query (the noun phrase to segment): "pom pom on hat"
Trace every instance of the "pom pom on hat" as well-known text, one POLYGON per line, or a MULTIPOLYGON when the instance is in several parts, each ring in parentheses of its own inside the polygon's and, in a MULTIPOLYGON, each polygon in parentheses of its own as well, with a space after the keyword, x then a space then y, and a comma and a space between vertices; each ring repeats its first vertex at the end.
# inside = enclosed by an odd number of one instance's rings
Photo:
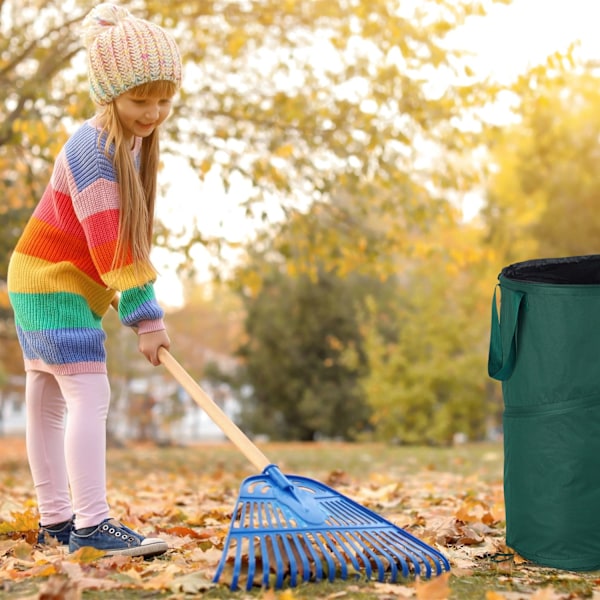
POLYGON ((83 22, 83 38, 88 51, 88 71, 91 97, 97 104, 106 105, 122 94, 135 87, 150 82, 164 80, 173 82, 178 88, 181 84, 182 68, 180 55, 173 37, 160 27, 148 21, 132 16, 126 8, 109 3, 104 3, 95 7, 86 17, 83 22))

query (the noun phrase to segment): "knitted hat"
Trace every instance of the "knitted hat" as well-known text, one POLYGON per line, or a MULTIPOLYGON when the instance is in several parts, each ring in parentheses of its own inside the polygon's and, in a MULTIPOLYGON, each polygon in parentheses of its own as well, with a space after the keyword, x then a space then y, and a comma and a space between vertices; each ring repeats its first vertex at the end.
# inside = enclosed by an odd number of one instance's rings
POLYGON ((97 104, 106 105, 125 92, 141 84, 162 80, 170 81, 180 87, 182 70, 180 54, 174 39, 162 28, 152 23, 132 16, 126 8, 107 3, 103 3, 95 7, 86 17, 83 22, 83 36, 88 52, 88 64, 90 88, 90 96, 97 104))

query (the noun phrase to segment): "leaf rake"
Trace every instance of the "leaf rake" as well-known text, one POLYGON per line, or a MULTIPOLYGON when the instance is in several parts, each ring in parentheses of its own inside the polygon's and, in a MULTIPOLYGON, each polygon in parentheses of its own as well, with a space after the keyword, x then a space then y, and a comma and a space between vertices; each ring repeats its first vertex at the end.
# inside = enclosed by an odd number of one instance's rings
POLYGON ((291 588, 302 582, 342 579, 353 577, 393 582, 415 576, 426 579, 450 570, 450 563, 440 552, 375 513, 320 482, 296 475, 284 475, 251 441, 201 388, 165 348, 160 348, 159 357, 162 364, 254 466, 263 473, 245 479, 242 483, 221 557, 213 581, 217 583, 231 562, 230 549, 234 553, 230 588, 235 591, 244 585, 247 591, 259 582, 261 586, 279 589, 287 582, 291 588))
MULTIPOLYGON (((248 591, 259 581, 263 587, 282 588, 287 579, 291 588, 302 582, 332 580, 338 577, 345 580, 351 577, 393 582, 413 576, 427 579, 450 570, 450 563, 439 551, 370 510, 320 482, 297 475, 284 475, 227 416, 165 348, 161 347, 158 352, 160 362, 231 441, 262 474, 248 477, 242 483, 221 557, 213 581, 218 582, 230 560, 229 551, 235 548, 230 588, 237 591, 244 579, 248 591)), ((114 297, 112 305, 118 312, 118 296, 114 297)))

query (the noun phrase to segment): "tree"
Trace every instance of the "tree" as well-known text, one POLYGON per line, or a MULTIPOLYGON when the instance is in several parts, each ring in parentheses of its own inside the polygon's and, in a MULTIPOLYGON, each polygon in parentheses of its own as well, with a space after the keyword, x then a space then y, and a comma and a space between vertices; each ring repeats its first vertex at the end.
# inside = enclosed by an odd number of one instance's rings
POLYGON ((504 130, 495 145, 492 161, 496 166, 494 176, 490 178, 483 216, 489 231, 490 241, 501 253, 507 263, 534 258, 594 253, 600 233, 600 222, 595 209, 600 193, 600 178, 596 172, 599 155, 600 119, 596 111, 600 98, 598 73, 582 64, 573 70, 572 58, 551 56, 546 66, 530 70, 517 84, 521 100, 516 109, 517 124, 504 130))
MULTIPOLYGON (((450 50, 444 38, 471 16, 483 14, 490 2, 430 0, 411 10, 395 0, 288 2, 260 0, 243 4, 232 3, 219 12, 213 3, 181 8, 182 21, 197 29, 196 47, 187 57, 201 58, 186 90, 181 135, 194 168, 201 176, 214 168, 227 186, 240 177, 251 184, 251 193, 241 201, 249 218, 268 226, 318 201, 325 211, 340 195, 340 188, 348 193, 359 212, 380 213, 380 224, 389 216, 394 229, 372 237, 405 252, 401 224, 424 223, 430 214, 425 187, 463 189, 477 176, 466 164, 459 165, 455 157, 474 145, 473 133, 460 128, 458 117, 467 110, 489 100, 495 89, 475 82, 461 52, 450 50), (437 153, 431 163, 422 161, 425 146, 437 153), (429 83, 437 78, 449 83, 441 90, 433 90, 429 83), (189 100, 202 98, 200 112, 189 100), (399 190, 403 192, 403 205, 398 203, 399 190)), ((331 206, 331 218, 344 218, 347 212, 331 206)), ((198 241, 222 243, 191 234, 188 247, 198 241)), ((348 258, 334 252, 331 257, 342 263, 348 258)), ((380 252, 374 243, 369 253, 361 252, 359 256, 380 252)), ((308 249, 314 254, 321 250, 317 244, 308 249)), ((354 261, 344 269, 357 267, 354 261)))
MULTIPOLYGON (((365 422, 367 414, 360 391, 349 386, 359 373, 343 365, 328 344, 336 340, 360 348, 346 287, 360 279, 371 287, 393 275, 419 257, 414 241, 416 233, 426 233, 432 221, 455 214, 449 210, 451 193, 463 193, 478 178, 469 161, 459 160, 478 143, 478 134, 461 126, 461 116, 491 99, 496 89, 475 81, 463 56, 445 43, 448 34, 494 1, 427 0, 410 8, 396 0, 327 0, 288 2, 277 0, 170 2, 147 0, 135 11, 176 31, 186 66, 185 84, 172 117, 167 123, 165 150, 185 155, 200 179, 211 171, 221 177, 227 190, 237 178, 248 182, 249 195, 239 200, 248 217, 263 228, 252 243, 263 257, 264 271, 240 271, 241 283, 254 290, 248 300, 268 307, 267 288, 248 280, 258 277, 281 288, 282 297, 306 319, 279 323, 295 327, 297 341, 309 344, 302 336, 305 326, 313 329, 319 350, 307 364, 312 372, 319 360, 334 359, 335 369, 318 364, 321 389, 315 384, 306 388, 306 394, 285 396, 303 402, 304 417, 314 413, 324 393, 337 400, 328 403, 323 413, 335 418, 331 430, 323 422, 305 422, 290 434, 306 439, 318 431, 326 435, 355 435, 351 417, 365 422), (321 331, 305 303, 313 301, 312 293, 323 299, 321 331), (352 414, 340 400, 337 382, 341 380, 355 409, 352 414), (333 322, 332 298, 337 298, 343 323, 333 322), (276 255, 276 276, 270 272, 270 253, 276 255), (329 328, 332 333, 324 345, 322 333, 329 328), (431 84, 434 80, 448 82, 439 89, 431 84)), ((2 69, 0 73, 1 159, 10 177, 11 211, 30 208, 46 182, 51 158, 75 121, 90 114, 77 30, 91 3, 80 2, 76 9, 55 0, 44 2, 41 10, 24 9, 14 0, 3 0, 0 17, 2 69)), ((225 245, 226 235, 209 240, 200 227, 205 204, 198 203, 197 212, 191 211, 185 233, 179 240, 165 227, 157 226, 157 242, 189 256, 197 244, 225 245)), ((249 321, 250 331, 260 333, 258 326, 249 321)))
MULTIPOLYGON (((223 3, 218 0, 192 3, 183 0, 167 3, 149 0, 136 6, 136 14, 156 21, 176 31, 186 66, 185 85, 167 129, 166 149, 184 154, 201 179, 213 168, 228 187, 237 176, 249 181, 252 193, 242 201, 252 219, 270 221, 317 200, 327 201, 343 177, 359 202, 375 203, 383 214, 396 212, 394 189, 399 185, 432 183, 439 187, 464 185, 466 175, 457 171, 453 156, 472 144, 471 134, 456 126, 456 116, 489 96, 490 89, 475 83, 459 52, 447 49, 444 38, 472 15, 481 15, 494 0, 430 0, 410 11, 396 0, 324 1, 281 2, 274 0, 223 3), (433 165, 418 164, 416 148, 430 143, 445 148, 433 165), (438 76, 448 83, 441 94, 428 83, 438 76)), ((75 9, 56 0, 47 0, 38 7, 25 7, 14 0, 3 0, 0 17, 2 65, 0 71, 0 162, 9 176, 5 191, 16 200, 15 208, 31 208, 47 180, 48 166, 74 122, 91 114, 92 107, 87 93, 78 27, 93 3, 81 1, 75 9)), ((180 244, 160 227, 158 242, 189 252, 195 244, 209 242, 201 230, 190 224, 190 234, 180 244)), ((420 218, 422 195, 415 194, 408 217, 420 218)))
MULTIPOLYGON (((413 241, 420 248, 393 286, 395 303, 383 303, 371 297, 360 320, 367 365, 359 382, 371 411, 371 422, 374 438, 405 444, 450 444, 457 433, 466 435, 470 439, 482 439, 497 413, 497 406, 486 398, 487 375, 486 367, 489 320, 489 301, 494 280, 490 276, 490 259, 496 258, 482 242, 484 230, 476 224, 455 225, 454 221, 438 221, 428 236, 421 236, 413 241)), ((352 365, 355 359, 352 352, 346 357, 352 365)))
POLYGON ((249 386, 251 391, 242 408, 242 422, 251 432, 267 434, 276 439, 314 440, 319 437, 352 439, 368 426, 368 410, 356 382, 361 370, 361 343, 355 311, 368 289, 381 285, 366 276, 350 276, 344 279, 322 269, 314 279, 305 274, 290 277, 281 266, 280 260, 257 255, 246 265, 245 269, 261 268, 261 284, 259 292, 243 294, 247 317, 245 323, 246 342, 239 351, 244 364, 238 384, 249 386), (343 352, 346 347, 353 347, 359 359, 351 367, 343 362, 343 352))

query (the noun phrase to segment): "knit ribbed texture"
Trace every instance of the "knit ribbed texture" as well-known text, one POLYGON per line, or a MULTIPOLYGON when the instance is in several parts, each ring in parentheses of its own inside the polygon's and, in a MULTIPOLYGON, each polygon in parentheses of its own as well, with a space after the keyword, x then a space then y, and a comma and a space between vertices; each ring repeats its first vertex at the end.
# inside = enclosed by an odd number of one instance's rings
MULTIPOLYGON (((116 290, 121 292, 119 315, 125 325, 138 326, 141 332, 164 330, 162 309, 157 304, 152 283, 154 274, 150 267, 135 269, 131 261, 121 268, 112 269, 118 235, 119 211, 119 192, 114 168, 98 144, 99 131, 91 121, 84 124, 68 141, 57 159, 50 182, 23 233, 10 260, 8 275, 9 296, 14 310, 18 336, 23 350, 26 368, 64 374, 106 372, 104 343, 105 335, 101 328, 101 317, 107 312, 116 290)), ((138 137, 134 151, 136 159, 142 145, 138 137)))
POLYGON ((94 8, 83 22, 83 35, 88 51, 88 71, 91 97, 97 104, 104 105, 110 103, 118 96, 139 85, 156 81, 172 81, 178 88, 181 84, 182 72, 181 59, 176 43, 170 34, 155 24, 132 16, 125 8, 108 3, 103 3, 94 8))

